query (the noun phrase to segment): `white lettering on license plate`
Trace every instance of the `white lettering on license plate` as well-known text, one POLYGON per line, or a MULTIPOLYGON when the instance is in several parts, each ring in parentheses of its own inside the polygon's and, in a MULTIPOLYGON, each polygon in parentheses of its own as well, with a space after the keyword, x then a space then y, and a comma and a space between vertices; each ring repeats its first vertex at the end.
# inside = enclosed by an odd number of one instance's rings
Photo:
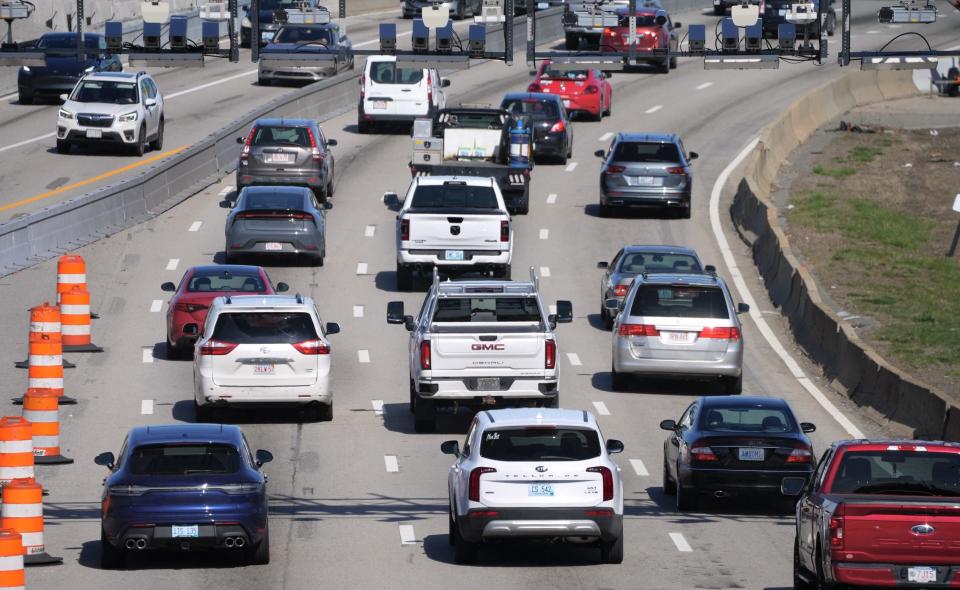
POLYGON ((386 109, 387 105, 386 101, 373 101, 373 108, 376 109, 386 109))
POLYGON ((172 526, 171 537, 177 538, 190 537, 195 538, 199 537, 199 529, 198 525, 180 526, 174 525, 172 526))
POLYGON ((688 343, 692 342, 694 335, 692 332, 660 332, 666 342, 673 343, 688 343))
POLYGON ((764 449, 760 448, 739 448, 739 459, 742 461, 763 461, 765 456, 764 449))
POLYGON ((283 245, 280 243, 273 242, 269 242, 265 244, 265 249, 268 251, 280 251, 283 249, 283 245))
POLYGON ((554 496, 554 490, 552 484, 530 484, 528 490, 528 496, 546 496, 550 497, 554 496))
POLYGON ((255 364, 254 367, 254 374, 272 374, 274 371, 274 364, 255 364))
POLYGON ((932 567, 910 567, 908 570, 908 582, 927 583, 932 583, 937 581, 937 570, 932 567))
POLYGON ((445 250, 445 260, 450 261, 464 261, 464 252, 461 250, 445 250))
POLYGON ((86 129, 86 138, 102 138, 102 130, 98 129, 86 129))

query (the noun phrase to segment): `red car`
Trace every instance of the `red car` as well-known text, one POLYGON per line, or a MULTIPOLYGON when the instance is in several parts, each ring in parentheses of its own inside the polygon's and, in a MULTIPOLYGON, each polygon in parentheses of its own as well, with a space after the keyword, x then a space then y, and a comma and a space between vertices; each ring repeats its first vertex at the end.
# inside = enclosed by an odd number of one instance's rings
POLYGON ((566 111, 573 113, 583 113, 595 120, 601 120, 604 115, 610 116, 612 107, 612 87, 605 73, 598 69, 570 70, 560 70, 551 67, 551 63, 548 59, 542 63, 533 82, 528 87, 528 92, 553 94, 561 97, 566 111))
POLYGON ((960 444, 947 442, 849 440, 836 443, 826 452, 797 505, 796 536, 794 555, 794 589, 866 588, 960 588, 960 444))
POLYGON ((192 352, 192 347, 204 322, 210 305, 215 297, 230 295, 270 294, 287 291, 289 287, 284 283, 278 283, 275 288, 264 270, 260 266, 237 265, 207 265, 191 267, 185 272, 178 287, 171 282, 161 284, 161 290, 175 293, 168 302, 167 325, 167 357, 172 359, 189 357, 192 352))
MULTIPOLYGON (((681 23, 673 23, 666 11, 637 8, 636 14, 636 61, 655 65, 662 74, 676 67, 676 57, 655 55, 653 51, 659 49, 674 52, 678 50, 678 39, 676 30, 682 27, 681 23)), ((629 9, 622 8, 617 11, 619 19, 618 26, 605 28, 601 36, 600 49, 604 52, 629 53, 629 9)))

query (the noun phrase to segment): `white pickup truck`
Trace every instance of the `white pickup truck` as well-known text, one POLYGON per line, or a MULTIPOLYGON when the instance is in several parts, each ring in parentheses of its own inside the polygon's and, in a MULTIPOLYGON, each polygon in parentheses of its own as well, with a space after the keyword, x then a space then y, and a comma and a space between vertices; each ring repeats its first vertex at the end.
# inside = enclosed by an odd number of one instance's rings
MULTIPOLYGON (((412 290, 414 271, 431 271, 438 267, 446 274, 478 272, 506 280, 510 279, 513 248, 513 234, 510 215, 507 211, 499 187, 494 179, 481 177, 436 176, 432 177, 414 177, 400 208, 396 223, 397 268, 397 289, 404 291, 412 290)), ((388 192, 384 200, 396 200, 396 195, 388 192)))
POLYGON ((409 332, 409 365, 410 407, 414 415, 416 432, 434 431, 438 409, 492 408, 498 405, 515 406, 558 407, 559 401, 556 324, 572 322, 572 304, 568 301, 557 301, 555 314, 548 313, 540 297, 537 277, 531 267, 529 281, 467 280, 441 281, 435 270, 433 283, 417 317, 405 315, 402 301, 388 303, 387 320, 389 324, 403 324, 409 332))

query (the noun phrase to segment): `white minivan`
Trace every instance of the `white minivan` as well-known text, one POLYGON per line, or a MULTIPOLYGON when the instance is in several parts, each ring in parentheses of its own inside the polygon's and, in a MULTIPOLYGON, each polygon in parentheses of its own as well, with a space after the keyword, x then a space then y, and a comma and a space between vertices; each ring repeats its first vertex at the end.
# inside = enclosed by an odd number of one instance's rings
POLYGON ((412 68, 396 67, 396 56, 370 56, 367 60, 360 82, 360 93, 358 109, 358 132, 363 133, 370 133, 376 124, 394 122, 412 122, 415 118, 435 117, 437 112, 446 107, 446 98, 443 88, 450 86, 450 80, 441 78, 437 69, 427 68, 412 68))

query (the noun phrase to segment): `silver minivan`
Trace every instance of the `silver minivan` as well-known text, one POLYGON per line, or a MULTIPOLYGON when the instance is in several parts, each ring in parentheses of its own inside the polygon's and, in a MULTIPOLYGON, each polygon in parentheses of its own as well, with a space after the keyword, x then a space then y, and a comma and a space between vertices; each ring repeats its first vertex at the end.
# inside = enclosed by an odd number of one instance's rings
POLYGON ((716 275, 659 274, 637 276, 621 308, 615 298, 604 302, 610 315, 619 314, 613 326, 612 349, 612 387, 617 391, 627 389, 631 375, 682 377, 702 379, 719 378, 728 394, 740 394, 742 389, 743 343, 742 325, 737 315, 749 311, 749 306, 741 302, 735 306, 725 282, 716 275))

